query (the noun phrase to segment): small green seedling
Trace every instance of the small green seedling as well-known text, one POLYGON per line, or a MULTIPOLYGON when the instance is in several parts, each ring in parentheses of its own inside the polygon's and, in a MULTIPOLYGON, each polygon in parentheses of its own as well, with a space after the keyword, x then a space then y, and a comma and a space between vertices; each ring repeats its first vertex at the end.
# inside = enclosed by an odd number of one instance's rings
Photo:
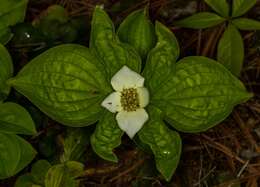
POLYGON ((199 29, 203 29, 215 26, 225 22, 226 28, 219 42, 217 52, 217 60, 223 64, 227 68, 236 76, 240 75, 243 64, 244 58, 244 45, 242 37, 238 29, 243 30, 260 30, 260 22, 255 20, 241 17, 256 4, 256 0, 233 0, 231 11, 230 10, 230 6, 226 0, 204 0, 216 13, 206 12, 201 12, 181 20, 175 22, 175 25, 187 28, 199 29))

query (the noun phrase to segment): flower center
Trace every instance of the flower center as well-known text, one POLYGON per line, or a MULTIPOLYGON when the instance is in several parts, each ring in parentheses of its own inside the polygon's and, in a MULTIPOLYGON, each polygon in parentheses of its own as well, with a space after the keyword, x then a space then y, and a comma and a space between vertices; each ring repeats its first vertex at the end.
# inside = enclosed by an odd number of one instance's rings
POLYGON ((137 89, 133 88, 129 88, 127 89, 123 89, 121 93, 121 104, 123 108, 123 110, 128 111, 126 112, 136 111, 136 109, 140 108, 139 97, 137 91, 137 89))

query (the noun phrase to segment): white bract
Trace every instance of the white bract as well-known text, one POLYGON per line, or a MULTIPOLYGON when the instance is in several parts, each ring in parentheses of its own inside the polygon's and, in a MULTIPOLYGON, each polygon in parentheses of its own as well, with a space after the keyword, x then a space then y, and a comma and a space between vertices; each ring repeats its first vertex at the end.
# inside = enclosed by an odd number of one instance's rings
POLYGON ((149 101, 149 94, 148 90, 144 86, 144 79, 142 76, 128 68, 127 66, 123 66, 111 79, 111 85, 115 91, 105 98, 101 105, 111 112, 114 113, 118 112, 116 119, 120 129, 127 133, 130 138, 133 138, 137 132, 141 129, 144 124, 149 118, 147 113, 144 108, 148 105, 149 101))

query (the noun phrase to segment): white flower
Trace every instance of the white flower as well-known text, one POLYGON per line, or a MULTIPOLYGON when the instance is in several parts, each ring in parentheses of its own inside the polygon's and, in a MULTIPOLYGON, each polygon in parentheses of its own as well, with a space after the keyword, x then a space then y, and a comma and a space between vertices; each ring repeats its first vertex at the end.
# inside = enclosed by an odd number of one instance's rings
POLYGON ((149 94, 148 90, 144 87, 144 79, 142 76, 128 68, 127 66, 123 66, 111 79, 111 85, 115 91, 105 98, 101 105, 111 112, 114 113, 118 112, 116 119, 120 129, 127 133, 130 138, 133 138, 137 132, 141 129, 144 124, 149 118, 147 112, 143 109, 149 104, 149 94))

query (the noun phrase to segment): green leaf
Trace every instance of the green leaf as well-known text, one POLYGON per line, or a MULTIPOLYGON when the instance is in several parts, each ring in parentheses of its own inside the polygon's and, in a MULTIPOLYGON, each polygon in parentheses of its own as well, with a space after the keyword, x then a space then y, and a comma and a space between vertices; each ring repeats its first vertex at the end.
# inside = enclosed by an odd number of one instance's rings
POLYGON ((75 178, 79 177, 82 173, 84 169, 84 164, 79 162, 74 161, 70 161, 65 164, 65 165, 67 168, 68 173, 75 178))
POLYGON ((87 145, 89 144, 89 140, 90 134, 89 132, 81 128, 67 128, 67 133, 64 139, 63 144, 63 153, 60 158, 61 162, 72 161, 76 161, 80 159, 86 149, 87 145))
POLYGON ((1 44, 0 45, 0 101, 6 99, 10 91, 10 85, 9 87, 6 83, 6 80, 10 78, 13 74, 13 67, 12 60, 9 54, 9 53, 5 47, 1 44))
POLYGON ((92 21, 91 28, 90 47, 102 61, 104 71, 106 71, 107 77, 109 81, 114 74, 125 65, 126 65, 131 69, 137 72, 140 72, 141 66, 141 59, 137 52, 130 45, 120 42, 115 32, 114 26, 111 20, 105 12, 101 8, 97 6, 94 11, 92 21))
POLYGON ((84 165, 78 162, 71 161, 66 163, 52 166, 48 171, 46 175, 45 182, 45 187, 78 187, 79 185, 79 181, 76 179, 79 174, 83 171, 84 167, 84 165))
POLYGON ((45 160, 38 160, 37 162, 33 164, 32 168, 30 173, 27 173, 21 176, 19 176, 15 183, 15 187, 44 187, 44 183, 45 177, 47 172, 51 166, 49 162, 45 160))
POLYGON ((256 4, 257 0, 233 0, 232 9, 232 17, 238 17, 244 14, 256 4))
POLYGON ((205 0, 206 3, 214 10, 222 16, 224 17, 228 17, 229 15, 229 6, 226 0, 205 0))
POLYGON ((14 175, 20 171, 30 163, 34 157, 36 153, 32 146, 27 142, 23 139, 16 135, 0 133, 0 179, 4 179, 10 177, 14 175))
POLYGON ((77 36, 76 35, 78 34, 76 30, 72 25, 69 19, 68 13, 65 8, 59 5, 51 5, 41 15, 39 19, 35 19, 34 23, 33 21, 33 26, 37 28, 44 34, 45 38, 47 38, 48 42, 52 43, 57 43, 57 41, 61 41, 64 43, 71 43, 75 40, 77 36))
POLYGON ((45 10, 45 14, 42 18, 41 16, 41 19, 48 20, 55 20, 61 23, 66 23, 69 19, 68 13, 64 7, 59 5, 51 5, 51 7, 50 5, 46 11, 45 10))
POLYGON ((145 68, 143 74, 146 80, 145 84, 146 83, 150 91, 151 95, 155 94, 159 87, 164 84, 164 83, 172 72, 173 68, 178 57, 179 57, 180 51, 177 39, 176 38, 172 32, 165 26, 159 22, 156 22, 155 27, 158 40, 156 46, 149 52, 145 68))
POLYGON ((19 176, 15 183, 14 187, 41 187, 41 186, 34 183, 33 178, 31 174, 28 173, 20 176, 19 176))
POLYGON ((260 22, 256 20, 245 18, 240 18, 232 20, 232 24, 236 26, 238 29, 243 30, 260 30, 260 22))
POLYGON ((21 22, 24 20, 25 16, 26 9, 28 1, 29 0, 3 0, 1 1, 0 14, 0 21, 1 25, 10 26, 14 25, 19 22, 21 22))
POLYGON ((3 27, 3 29, 0 25, 0 43, 4 45, 5 45, 10 41, 13 36, 13 34, 12 34, 10 29, 7 27, 3 27))
POLYGON ((17 104, 9 102, 5 102, 7 103, 0 103, 0 108, 2 108, 5 110, 0 110, 0 132, 6 133, 17 134, 22 134, 31 135, 36 134, 36 131, 34 123, 29 113, 21 106, 17 104))
POLYGON ((185 57, 176 64, 176 71, 155 96, 151 99, 151 104, 157 106, 164 112, 165 118, 173 127, 181 131, 188 132, 199 132, 204 131, 216 125, 222 121, 231 113, 234 106, 247 100, 253 96, 247 92, 243 84, 222 65, 215 61, 205 57, 197 57, 185 57))
POLYGON ((12 35, 9 28, 8 27, 16 24, 23 21, 25 17, 26 9, 28 1, 29 0, 1 0, 0 13, 0 43, 5 44, 11 39, 12 35))
POLYGON ((100 104, 107 94, 111 92, 109 85, 106 81, 104 76, 97 66, 99 62, 96 57, 91 54, 89 49, 80 45, 70 44, 65 45, 61 45, 48 50, 35 58, 30 62, 20 71, 16 77, 9 80, 8 83, 24 95, 41 110, 55 120, 69 126, 86 126, 92 124, 98 120, 103 109, 100 104))
POLYGON ((51 167, 51 165, 48 161, 44 160, 38 160, 37 162, 33 164, 31 171, 31 175, 33 179, 33 181, 37 184, 44 185, 45 176, 47 172, 51 167))
POLYGON ((152 23, 149 19, 147 13, 148 15, 147 9, 143 10, 143 9, 132 12, 124 21, 123 21, 119 27, 117 32, 118 32, 119 39, 123 42, 125 42, 133 46, 143 59, 146 59, 146 57, 148 53, 154 46, 156 42, 156 38, 155 31, 154 27, 152 23))
MULTIPOLYGON (((236 176, 231 172, 226 170, 222 171, 221 170, 217 172, 216 173, 214 177, 214 183, 216 184, 229 183, 229 181, 234 180, 236 180, 236 176)), ((236 181, 238 182, 232 183, 230 183, 229 187, 242 187, 242 182, 236 181)))
POLYGON ((109 111, 105 111, 105 113, 102 118, 97 125, 96 128, 95 132, 92 134, 91 139, 91 144, 93 149, 97 155, 106 160, 113 162, 117 162, 118 160, 116 156, 113 152, 113 149, 117 147, 121 144, 121 138, 123 134, 123 130, 122 132, 117 123, 115 119, 115 115, 109 111))
POLYGON ((155 159, 157 168, 167 181, 170 181, 171 178, 178 165, 180 158, 182 147, 181 139, 178 133, 167 128, 163 121, 161 117, 161 111, 153 106, 148 108, 150 118, 148 122, 144 126, 138 134, 141 140, 142 141, 150 146, 154 154, 155 159))
POLYGON ((231 71, 234 75, 239 76, 243 65, 244 57, 244 47, 243 40, 240 33, 239 32, 234 25, 230 24, 229 25, 226 29, 219 42, 217 52, 217 57, 218 61, 222 63, 225 67, 231 71))
POLYGON ((202 13, 198 13, 191 16, 175 22, 173 23, 177 26, 188 28, 197 29, 202 29, 212 27, 217 25, 225 21, 225 18, 221 17, 214 13, 206 12, 200 12, 202 13))

